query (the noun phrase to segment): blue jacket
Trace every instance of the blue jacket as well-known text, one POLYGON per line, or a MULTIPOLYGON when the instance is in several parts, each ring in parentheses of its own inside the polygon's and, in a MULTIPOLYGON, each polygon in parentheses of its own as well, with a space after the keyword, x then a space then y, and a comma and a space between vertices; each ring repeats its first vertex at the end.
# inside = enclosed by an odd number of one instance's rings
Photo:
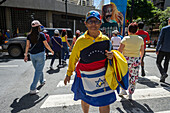
POLYGON ((159 51, 170 52, 170 25, 163 27, 160 33, 157 45, 156 51, 159 51))

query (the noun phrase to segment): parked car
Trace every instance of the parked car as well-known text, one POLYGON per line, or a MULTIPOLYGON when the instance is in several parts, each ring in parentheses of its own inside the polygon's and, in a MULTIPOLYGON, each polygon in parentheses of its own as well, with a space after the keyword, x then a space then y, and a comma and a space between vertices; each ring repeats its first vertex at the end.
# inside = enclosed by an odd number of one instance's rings
POLYGON ((24 52, 26 45, 26 41, 27 37, 21 36, 22 37, 18 37, 12 38, 10 39, 5 41, 6 43, 2 45, 2 49, 5 50, 7 50, 10 56, 14 57, 18 57, 23 55, 24 53, 24 52))
MULTIPOLYGON (((7 50, 10 56, 14 57, 15 58, 19 57, 24 55, 24 53, 26 45, 26 41, 27 37, 21 36, 13 38, 10 39, 5 41, 5 44, 2 45, 2 49, 3 51, 7 50)), ((54 30, 57 29, 58 29, 61 34, 62 29, 66 29, 68 37, 69 44, 70 43, 72 43, 73 36, 72 31, 70 28, 43 28, 45 29, 49 32, 48 33, 50 36, 51 38, 54 34, 54 30)))
POLYGON ((48 31, 47 34, 49 34, 50 38, 55 35, 54 34, 55 29, 58 29, 61 35, 62 30, 65 29, 66 29, 68 38, 67 39, 70 44, 72 43, 73 38, 73 34, 71 29, 69 28, 43 28, 48 31))

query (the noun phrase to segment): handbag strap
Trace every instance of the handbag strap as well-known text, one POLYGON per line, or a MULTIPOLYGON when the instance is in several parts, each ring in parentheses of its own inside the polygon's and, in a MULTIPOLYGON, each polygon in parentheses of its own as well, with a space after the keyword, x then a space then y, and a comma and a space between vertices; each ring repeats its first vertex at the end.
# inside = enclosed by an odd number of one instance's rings
POLYGON ((62 45, 58 43, 54 37, 53 36, 54 41, 61 47, 62 47, 62 45))
POLYGON ((40 40, 40 35, 41 34, 37 35, 38 37, 36 45, 35 43, 34 45, 30 50, 30 51, 37 45, 39 38, 40 40))

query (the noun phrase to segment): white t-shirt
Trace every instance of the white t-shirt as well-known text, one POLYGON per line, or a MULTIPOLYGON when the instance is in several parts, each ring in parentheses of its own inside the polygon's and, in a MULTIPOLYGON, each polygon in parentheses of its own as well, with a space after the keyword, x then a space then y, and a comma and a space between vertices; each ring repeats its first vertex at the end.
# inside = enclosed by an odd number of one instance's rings
POLYGON ((113 48, 113 50, 117 49, 116 50, 119 48, 121 42, 121 38, 117 36, 116 37, 112 37, 111 40, 113 48))

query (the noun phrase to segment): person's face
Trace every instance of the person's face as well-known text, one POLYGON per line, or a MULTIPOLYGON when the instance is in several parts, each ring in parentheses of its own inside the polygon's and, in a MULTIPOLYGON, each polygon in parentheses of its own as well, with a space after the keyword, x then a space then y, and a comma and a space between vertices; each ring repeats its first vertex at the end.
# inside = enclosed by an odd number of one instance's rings
POLYGON ((113 36, 117 36, 114 34, 113 32, 113 36))
POLYGON ((87 20, 89 21, 85 22, 85 24, 89 31, 93 32, 98 31, 102 23, 100 22, 102 21, 100 21, 94 17, 89 19, 87 20))

